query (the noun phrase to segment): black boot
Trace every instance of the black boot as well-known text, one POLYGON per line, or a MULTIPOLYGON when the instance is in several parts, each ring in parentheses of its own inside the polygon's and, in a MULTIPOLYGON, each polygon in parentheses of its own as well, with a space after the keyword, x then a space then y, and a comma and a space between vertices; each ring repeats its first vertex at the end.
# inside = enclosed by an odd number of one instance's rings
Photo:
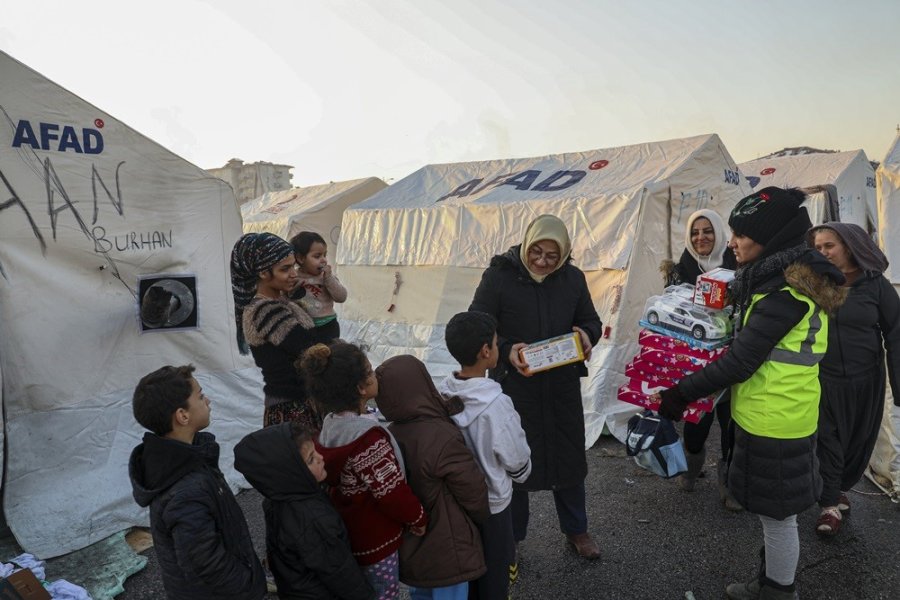
POLYGON ((795 583, 788 585, 779 584, 769 579, 763 575, 760 580, 761 585, 758 598, 761 600, 798 600, 798 596, 795 583))
POLYGON ((686 452, 686 458, 688 470, 681 475, 680 482, 681 489, 685 491, 693 491, 695 486, 696 480, 701 474, 706 458, 706 449, 704 446, 699 453, 695 453, 686 452))
POLYGON ((765 547, 760 548, 760 566, 756 577, 745 583, 735 583, 729 584, 726 588, 726 596, 731 600, 757 600, 761 598, 762 584, 762 580, 768 581, 765 577, 765 547))
POLYGON ((726 509, 733 512, 739 512, 744 509, 737 501, 731 493, 727 486, 727 465, 724 459, 719 461, 717 469, 718 481, 718 488, 720 499, 723 503, 726 509))

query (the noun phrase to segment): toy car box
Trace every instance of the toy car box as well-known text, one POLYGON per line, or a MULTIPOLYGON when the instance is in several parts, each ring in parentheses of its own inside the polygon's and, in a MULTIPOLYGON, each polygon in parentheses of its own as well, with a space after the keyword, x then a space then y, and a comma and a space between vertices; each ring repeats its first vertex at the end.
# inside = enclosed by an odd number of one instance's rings
POLYGON ((520 350, 520 357, 528 366, 528 372, 533 373, 540 372, 571 363, 583 361, 585 357, 580 336, 576 331, 572 333, 563 335, 530 344, 520 350))
POLYGON ((695 304, 690 298, 686 298, 680 286, 669 286, 662 295, 651 296, 647 301, 644 308, 643 317, 639 322, 642 326, 664 335, 684 341, 695 347, 711 350, 728 343, 732 334, 732 323, 727 310, 717 310, 695 304))
POLYGON ((701 275, 697 278, 693 300, 695 304, 715 309, 722 309, 726 306, 727 290, 728 283, 734 279, 734 271, 732 270, 719 267, 701 275))

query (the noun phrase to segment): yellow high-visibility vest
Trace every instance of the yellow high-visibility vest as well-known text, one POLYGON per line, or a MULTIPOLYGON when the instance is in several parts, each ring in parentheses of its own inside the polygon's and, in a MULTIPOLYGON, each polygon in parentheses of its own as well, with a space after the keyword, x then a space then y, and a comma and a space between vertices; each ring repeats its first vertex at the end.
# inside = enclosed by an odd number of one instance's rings
MULTIPOLYGON (((820 397, 819 370, 818 364, 826 353, 828 336, 828 315, 809 298, 787 285, 782 290, 787 291, 796 299, 806 304, 808 308, 804 316, 776 345, 758 370, 747 381, 732 386, 732 417, 745 430, 755 435, 780 439, 795 439, 809 436, 817 430, 820 397)), ((768 294, 754 294, 742 320, 745 325, 756 303, 768 294)))

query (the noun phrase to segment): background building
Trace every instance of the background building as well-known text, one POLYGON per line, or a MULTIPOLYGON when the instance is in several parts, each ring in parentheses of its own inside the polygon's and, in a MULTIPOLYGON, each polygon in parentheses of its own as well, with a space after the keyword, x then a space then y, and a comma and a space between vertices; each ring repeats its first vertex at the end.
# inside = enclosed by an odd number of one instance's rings
POLYGON ((235 158, 228 161, 224 167, 219 168, 207 169, 209 173, 229 183, 233 188, 239 204, 241 204, 259 197, 268 192, 278 191, 290 189, 292 176, 291 172, 292 166, 276 164, 263 161, 247 164, 240 159, 235 158))

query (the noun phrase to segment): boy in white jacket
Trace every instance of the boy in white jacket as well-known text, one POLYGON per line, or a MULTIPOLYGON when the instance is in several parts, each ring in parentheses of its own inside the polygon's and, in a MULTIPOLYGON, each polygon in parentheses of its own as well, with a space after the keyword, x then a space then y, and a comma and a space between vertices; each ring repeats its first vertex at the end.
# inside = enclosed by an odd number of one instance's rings
POLYGON ((509 396, 503 393, 500 384, 484 376, 487 370, 496 367, 499 356, 496 319, 487 313, 471 311, 457 314, 447 323, 445 339, 449 352, 461 365, 460 370, 447 377, 437 388, 447 398, 457 397, 463 402, 464 410, 452 417, 463 433, 467 445, 473 453, 486 478, 491 516, 481 528, 487 572, 474 585, 475 597, 482 599, 507 599, 510 580, 515 568, 515 547, 510 506, 513 481, 521 483, 529 477, 531 470, 530 450, 520 419, 509 396))

